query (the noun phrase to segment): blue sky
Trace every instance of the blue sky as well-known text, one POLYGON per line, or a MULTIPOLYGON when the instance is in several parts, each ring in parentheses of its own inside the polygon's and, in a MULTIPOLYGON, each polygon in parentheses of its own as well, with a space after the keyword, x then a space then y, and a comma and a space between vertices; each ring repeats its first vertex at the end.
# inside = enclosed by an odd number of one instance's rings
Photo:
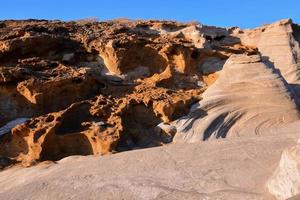
POLYGON ((283 18, 292 18, 295 22, 300 23, 300 0, 180 0, 150 0, 146 1, 140 0, 86 0, 82 1, 78 0, 0 0, 0 19, 26 19, 30 18, 49 19, 55 19, 68 20, 95 17, 101 20, 118 18, 143 19, 171 19, 185 22, 195 20, 204 24, 220 26, 239 26, 243 28, 249 28, 259 26, 266 23, 270 23, 283 18))

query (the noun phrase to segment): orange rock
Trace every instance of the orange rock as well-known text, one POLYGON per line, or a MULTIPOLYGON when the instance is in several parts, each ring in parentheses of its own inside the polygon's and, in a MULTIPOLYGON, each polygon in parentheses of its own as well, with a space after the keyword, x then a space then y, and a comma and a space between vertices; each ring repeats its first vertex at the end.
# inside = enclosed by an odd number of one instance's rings
MULTIPOLYGON (((21 162, 27 167, 41 161, 50 160, 54 161, 72 155, 107 154, 120 151, 157 146, 172 141, 173 134, 167 139, 163 132, 159 133, 154 128, 161 123, 168 123, 187 114, 191 105, 201 99, 201 93, 217 79, 214 68, 207 70, 203 68, 203 62, 208 58, 213 57, 225 60, 233 53, 254 53, 255 49, 242 45, 239 40, 232 37, 226 29, 202 26, 194 23, 187 24, 167 21, 136 21, 120 20, 104 22, 87 21, 83 22, 67 22, 36 20, 23 21, 3 21, 0 30, 0 81, 1 85, 0 94, 0 125, 4 125, 8 122, 21 117, 32 118, 27 122, 17 126, 8 134, 0 138, 0 155, 21 162)), ((222 68, 221 64, 218 69, 222 68)))

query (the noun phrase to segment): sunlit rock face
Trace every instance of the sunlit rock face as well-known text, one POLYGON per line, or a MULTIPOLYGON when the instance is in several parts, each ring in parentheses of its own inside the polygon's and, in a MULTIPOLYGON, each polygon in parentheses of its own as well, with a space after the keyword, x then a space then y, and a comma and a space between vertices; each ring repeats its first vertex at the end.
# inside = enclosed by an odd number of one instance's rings
POLYGON ((268 190, 278 199, 284 200, 294 196, 300 193, 300 139, 297 144, 291 147, 284 150, 281 157, 278 168, 276 170, 273 175, 267 183, 268 190))
POLYGON ((222 138, 235 136, 252 135, 260 135, 272 133, 277 133, 272 128, 299 120, 299 112, 295 103, 294 95, 281 75, 273 68, 264 63, 259 55, 248 56, 246 55, 232 55, 225 64, 216 82, 205 91, 202 95, 202 100, 193 106, 189 115, 183 117, 173 123, 177 126, 177 133, 174 139, 175 142, 194 142, 216 138, 222 138))
POLYGON ((59 199, 84 198, 91 193, 92 198, 117 199, 262 199, 273 200, 299 197, 299 164, 298 145, 291 147, 300 136, 300 97, 300 47, 300 27, 287 19, 254 29, 224 28, 203 25, 195 22, 181 23, 173 21, 143 20, 134 21, 122 19, 102 22, 88 20, 67 22, 42 20, 0 21, 0 171, 0 199, 41 199, 50 198, 57 199, 57 194, 63 194, 59 199), (22 165, 31 168, 17 168, 22 165))
POLYGON ((0 155, 29 167, 44 160, 56 160, 73 155, 87 155, 94 154, 101 155, 130 150, 164 145, 171 142, 177 130, 169 123, 189 113, 190 106, 201 99, 201 95, 218 77, 218 73, 229 56, 238 53, 253 54, 257 53, 257 49, 241 45, 240 40, 230 35, 228 29, 202 25, 198 23, 180 23, 172 21, 138 21, 120 20, 104 22, 78 21, 68 22, 37 20, 13 21, 0 21, 0 113, 0 155))
POLYGON ((282 75, 288 83, 292 85, 299 94, 300 74, 300 50, 299 46, 300 38, 300 30, 298 25, 293 23, 291 19, 285 19, 272 24, 262 26, 255 29, 242 30, 238 29, 234 30, 233 34, 241 39, 242 44, 253 46, 257 47, 263 58, 269 65, 273 65, 275 68, 279 69, 282 75))

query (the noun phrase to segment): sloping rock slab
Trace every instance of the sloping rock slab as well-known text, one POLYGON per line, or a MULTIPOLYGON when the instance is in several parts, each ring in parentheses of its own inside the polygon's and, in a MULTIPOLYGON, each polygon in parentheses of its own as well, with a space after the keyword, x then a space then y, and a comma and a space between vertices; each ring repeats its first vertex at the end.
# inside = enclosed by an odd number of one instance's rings
POLYGON ((178 144, 156 148, 126 152, 104 157, 93 156, 81 157, 68 157, 55 164, 43 163, 37 166, 29 168, 13 168, 0 172, 0 199, 12 200, 35 199, 45 200, 50 199, 122 199, 126 200, 143 199, 147 200, 154 199, 218 199, 223 200, 228 199, 232 200, 245 199, 251 200, 260 199, 274 199, 266 193, 265 183, 272 174, 277 166, 282 150, 296 142, 300 134, 295 134, 274 135, 253 137, 231 138, 187 145, 178 144))
MULTIPOLYGON (((222 138, 236 136, 268 134, 271 132, 271 128, 283 126, 289 123, 299 120, 299 113, 294 99, 294 95, 285 81, 275 69, 264 64, 259 55, 255 55, 249 56, 243 54, 239 55, 232 55, 227 61, 217 81, 202 94, 203 99, 192 107, 189 115, 181 118, 173 123, 177 128, 177 133, 174 139, 175 142, 194 142, 217 138, 222 138)), ((275 132, 279 133, 275 128, 275 132)))

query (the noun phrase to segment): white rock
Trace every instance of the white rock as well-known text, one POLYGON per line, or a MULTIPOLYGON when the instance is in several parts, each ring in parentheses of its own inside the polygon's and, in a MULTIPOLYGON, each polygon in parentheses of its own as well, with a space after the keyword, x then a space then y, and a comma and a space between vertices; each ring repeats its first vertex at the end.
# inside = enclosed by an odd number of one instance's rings
MULTIPOLYGON (((205 140, 212 138, 222 138, 230 136, 269 134, 274 126, 274 134, 277 128, 288 123, 294 122, 300 119, 298 110, 292 94, 282 77, 271 67, 264 64, 261 60, 259 56, 236 55, 232 55, 226 62, 222 70, 219 74, 219 78, 202 95, 202 100, 194 106, 188 115, 181 118, 173 123, 177 128, 177 133, 174 139, 175 142, 195 142, 205 140)), ((299 125, 295 125, 299 130, 299 125)))
POLYGON ((65 200, 99 199, 152 200, 157 199, 168 200, 174 199, 195 200, 266 200, 264 196, 265 190, 265 183, 272 173, 274 163, 279 160, 282 149, 294 143, 299 138, 299 134, 286 134, 274 137, 232 138, 221 141, 211 141, 186 145, 187 144, 178 144, 166 145, 162 147, 123 152, 107 156, 72 156, 59 161, 55 164, 45 164, 27 168, 14 167, 0 172, 0 199, 11 200, 35 199, 42 200, 56 199, 65 200))
POLYGON ((278 200, 284 200, 288 198, 292 197, 300 193, 300 145, 299 143, 294 146, 285 150, 282 154, 280 162, 278 168, 268 182, 267 185, 269 192, 275 196, 278 200))
MULTIPOLYGON (((280 21, 254 29, 245 30, 234 33, 233 35, 240 38, 241 42, 245 45, 253 46, 257 47, 259 51, 270 64, 274 63, 275 67, 279 69, 282 75, 286 80, 289 84, 293 84, 295 86, 300 83, 300 60, 299 33, 295 33, 291 19, 285 19, 280 21)), ((300 90, 297 86, 296 90, 300 90)), ((300 96, 300 91, 298 91, 298 92, 300 96)))
POLYGON ((176 132, 177 131, 175 126, 165 123, 161 122, 163 123, 158 124, 157 127, 166 133, 172 135, 174 135, 176 132))

